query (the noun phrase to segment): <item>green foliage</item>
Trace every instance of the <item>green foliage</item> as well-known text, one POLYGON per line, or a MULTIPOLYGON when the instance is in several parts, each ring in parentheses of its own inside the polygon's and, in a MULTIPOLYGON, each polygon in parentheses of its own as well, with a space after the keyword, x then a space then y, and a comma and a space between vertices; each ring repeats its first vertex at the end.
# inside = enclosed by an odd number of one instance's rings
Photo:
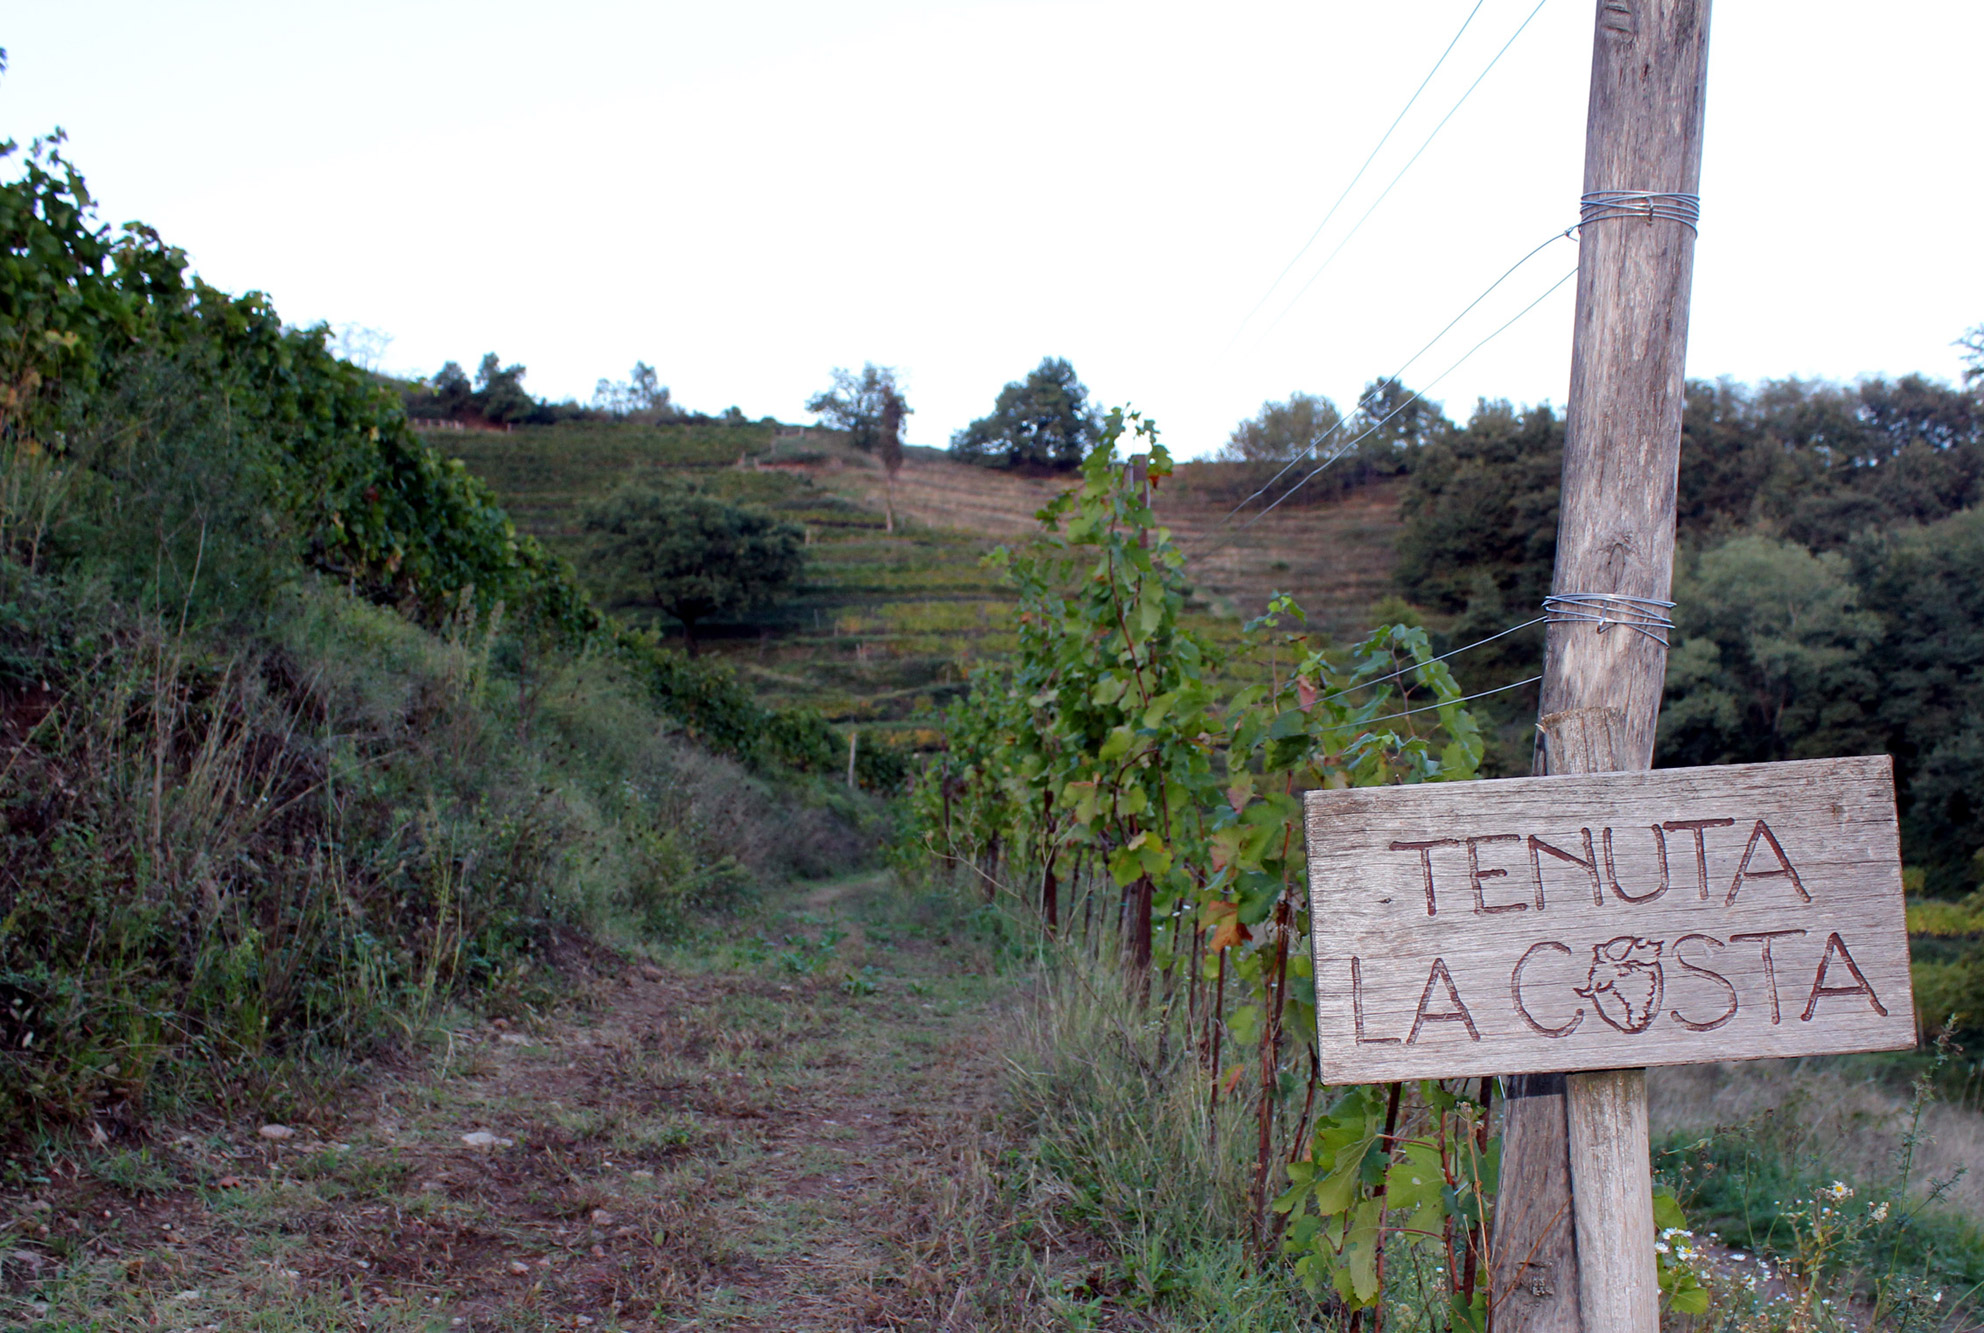
POLYGON ((1879 746, 1881 739, 1865 706, 1879 696, 1871 651, 1882 630, 1877 616, 1863 609, 1845 557, 1831 551, 1815 554, 1795 542, 1744 534, 1687 560, 1675 582, 1676 647, 1669 659, 1667 690, 1671 700, 1661 719, 1662 754, 1672 764, 1727 764, 1858 753, 1879 746))
POLYGON ((1328 398, 1297 392, 1282 402, 1266 401, 1257 415, 1236 426, 1227 442, 1215 456, 1216 461, 1239 462, 1280 461, 1310 455, 1312 450, 1339 429, 1343 417, 1328 398))
POLYGON ((1684 428, 1678 511, 1682 531, 1715 536, 1737 528, 1765 526, 1814 549, 1834 549, 1866 529, 1933 522, 1984 498, 1984 411, 1974 397, 1914 375, 1893 381, 1873 377, 1851 388, 1797 381, 1771 382, 1750 391, 1726 382, 1690 385, 1684 428))
MULTIPOLYGON (((845 771, 846 737, 810 709, 769 709, 760 704, 729 667, 705 658, 692 658, 662 646, 651 632, 620 630, 615 641, 618 656, 629 665, 655 707, 680 724, 689 737, 712 752, 737 759, 756 770, 827 774, 845 771)), ((908 760, 900 749, 869 739, 857 752, 856 776, 859 786, 881 792, 898 792, 909 778, 908 760)))
MULTIPOLYGON (((1677 1133, 1655 1143, 1655 1162, 1664 1188, 1686 1205, 1700 1227, 1732 1255, 1716 1266, 1704 1262, 1695 1231, 1664 1232, 1663 1286, 1670 1271, 1705 1288, 1701 1304, 1714 1307, 1710 1333, 1761 1329, 1834 1333, 1871 1326, 1905 1333, 1953 1326, 1945 1320, 1966 1318, 1968 1299, 1984 1286, 1984 1233, 1971 1221, 1937 1205, 1956 1179, 1924 1180, 1917 1164, 1937 1070, 1952 1054, 1946 1041, 1939 1041, 1933 1066, 1915 1081, 1904 1132, 1888 1169, 1859 1180, 1845 1179, 1810 1139, 1806 1126, 1816 1118, 1799 1093, 1785 1104, 1704 1138, 1677 1133)), ((1661 1225, 1680 1228, 1677 1208, 1661 1225)))
POLYGON ((866 363, 859 377, 839 367, 833 370, 833 388, 814 395, 808 402, 807 410, 821 415, 830 425, 847 433, 851 445, 876 456, 882 464, 888 480, 888 496, 885 514, 887 531, 895 531, 893 495, 894 479, 904 461, 902 430, 905 418, 913 412, 897 386, 894 369, 866 363))
POLYGON ((1421 1081, 1408 1101, 1402 1085, 1351 1088, 1318 1118, 1309 1154, 1289 1167, 1289 1187, 1274 1203, 1275 1210, 1292 1218, 1283 1243, 1296 1256, 1296 1271, 1312 1291, 1330 1290, 1347 1310, 1371 1309, 1385 1301, 1418 1309, 1426 1327, 1483 1330, 1487 1321, 1488 1226, 1499 1166, 1499 1141, 1488 1134, 1488 1105, 1438 1081, 1421 1081), (1387 1259, 1406 1272, 1386 1282, 1387 1259))
POLYGON ((1092 451, 1098 437, 1098 421, 1088 402, 1088 393, 1066 359, 1047 357, 1022 381, 1007 383, 996 399, 992 415, 976 420, 952 436, 951 451, 966 461, 990 464, 1071 469, 1092 451))
POLYGON ((695 623, 713 615, 742 613, 772 601, 798 578, 804 567, 803 532, 797 525, 780 522, 759 508, 732 504, 690 486, 628 488, 589 508, 581 521, 590 538, 590 561, 622 602, 656 608, 681 621, 690 654, 696 652, 695 623))
POLYGON ((1984 850, 1984 803, 1977 794, 1984 771, 1984 508, 1972 508, 1922 528, 1866 534, 1852 552, 1865 604, 1879 612, 1884 626, 1872 664, 1879 684, 1877 709, 1886 748, 1895 756, 1901 782, 1904 847, 1911 862, 1924 866, 1931 896, 1958 896, 1974 888, 1981 879, 1974 858, 1984 850))
POLYGON ((644 362, 637 361, 631 370, 628 381, 616 383, 603 378, 597 382, 592 407, 615 417, 641 416, 657 423, 674 419, 678 415, 672 403, 669 387, 660 384, 655 369, 644 362))
POLYGON ((505 366, 494 352, 489 352, 481 359, 475 379, 475 392, 470 399, 484 418, 499 425, 529 420, 537 406, 536 400, 521 386, 527 370, 521 363, 505 366))
POLYGON ((901 465, 900 429, 904 418, 912 412, 900 392, 894 368, 865 363, 859 375, 838 367, 832 371, 833 386, 810 397, 805 409, 820 416, 830 427, 846 432, 852 445, 865 452, 876 453, 892 471, 901 465), (892 449, 894 462, 889 462, 892 449))
POLYGON ((597 637, 624 650, 632 667, 656 686, 653 701, 705 744, 766 772, 780 765, 773 753, 796 756, 807 772, 844 773, 850 725, 862 727, 856 775, 863 784, 890 791, 902 784, 904 749, 881 740, 890 723, 913 712, 923 691, 951 689, 959 653, 969 650, 958 629, 980 630, 977 601, 995 594, 977 560, 980 545, 965 536, 926 528, 883 543, 881 518, 798 473, 734 467, 740 455, 758 456, 782 447, 775 427, 680 423, 659 427, 631 422, 576 421, 504 435, 464 433, 458 442, 472 468, 500 491, 520 524, 560 550, 583 554, 582 512, 625 477, 687 477, 730 502, 754 505, 809 529, 807 571, 788 598, 752 617, 755 625, 778 636, 753 639, 749 653, 727 653, 728 667, 706 652, 691 666, 682 653, 629 646, 629 635, 611 627, 597 637), (858 642, 890 634, 886 651, 855 656, 858 642), (859 687, 873 681, 879 702, 859 687), (829 726, 820 715, 847 717, 829 726))
POLYGON ((1706 1313, 1710 1307, 1710 1294, 1695 1266, 1701 1252, 1676 1195, 1666 1185, 1656 1185, 1653 1192, 1654 1222, 1659 1238, 1656 1243, 1657 1287, 1673 1313, 1694 1316, 1706 1313))
POLYGON ((1256 416, 1240 423, 1216 456, 1190 466, 1191 492, 1231 505, 1321 505, 1379 481, 1403 475, 1413 465, 1420 445, 1451 427, 1435 409, 1390 380, 1370 384, 1347 418, 1328 399, 1296 392, 1283 402, 1266 402, 1256 416))
MULTIPOLYGON (((1896 760, 1906 856, 1924 869, 1932 896, 1959 896, 1977 884, 1971 859, 1984 845, 1984 806, 1972 796, 1984 772, 1984 637, 1984 517, 1984 404, 1974 395, 1914 376, 1867 380, 1851 388, 1784 380, 1748 390, 1726 382, 1690 384, 1683 426, 1678 505, 1677 619, 1658 754, 1659 763, 1711 763, 1887 750, 1896 760)), ((1408 597, 1450 617, 1448 641, 1468 644, 1536 616, 1554 561, 1563 424, 1546 409, 1519 415, 1505 404, 1484 404, 1465 428, 1436 435, 1415 456, 1406 489, 1397 578, 1408 597)), ((1534 697, 1525 689, 1483 703, 1490 741, 1483 768, 1492 773, 1522 772, 1529 764, 1534 697)), ((1462 664, 1476 690, 1533 673, 1541 654, 1541 627, 1532 627, 1472 650, 1462 664)))
MULTIPOLYGON (((1055 971, 1033 983, 1037 1002, 1021 1010, 1005 1095, 1020 1143, 1005 1156, 1010 1196, 1025 1209, 1011 1233, 1037 1247, 1039 1237, 1069 1234, 1099 1241, 1082 1246, 1080 1269, 1044 1273, 1039 1281, 1056 1307, 1054 1329, 1120 1328, 1125 1309, 1143 1315, 1145 1328, 1255 1333, 1341 1330, 1342 1324, 1276 1266, 1248 1261, 1253 1128, 1244 1098, 1207 1105, 1194 1051, 1158 1027, 1109 967, 1070 949, 1058 952, 1055 971)), ((1059 1241, 1043 1258, 1058 1259, 1065 1249, 1059 1241)))
POLYGON ((595 626, 563 567, 513 528, 484 485, 419 442, 392 393, 326 349, 326 329, 289 330, 259 293, 234 298, 186 274, 184 255, 138 223, 116 235, 97 221, 83 178, 51 144, 36 144, 16 180, 0 188, 0 233, 8 241, 0 281, 0 444, 9 450, 9 471, 42 471, 46 485, 77 470, 113 489, 119 484, 119 449, 72 450, 68 426, 99 413, 96 397, 130 392, 125 376, 157 376, 165 369, 222 406, 238 490, 249 485, 275 540, 295 543, 309 563, 387 604, 405 605, 435 624, 467 603, 484 613, 500 602, 538 617, 543 631, 562 638, 585 634, 595 626))
POLYGON ((421 422, 450 421, 483 429, 510 430, 526 424, 547 425, 567 420, 622 416, 638 411, 669 420, 679 415, 671 406, 667 389, 658 385, 653 370, 640 362, 634 367, 634 383, 617 385, 599 380, 593 408, 582 407, 571 401, 555 403, 537 399, 523 387, 528 368, 521 364, 506 364, 492 351, 483 355, 473 380, 457 361, 448 361, 430 378, 394 384, 408 418, 421 422))
POLYGON ((1507 402, 1484 402, 1464 427, 1438 436, 1418 454, 1401 508, 1407 527, 1400 540, 1397 579, 1409 599, 1444 612, 1478 612, 1489 607, 1522 610, 1538 605, 1547 592, 1554 558, 1563 442, 1563 419, 1546 406, 1519 412, 1507 402))
MULTIPOLYGON (((656 689, 675 657, 596 614, 562 562, 514 530, 487 487, 419 442, 392 393, 327 350, 324 330, 286 330, 262 296, 231 297, 186 275, 183 257, 135 225, 116 236, 94 222, 81 177, 44 144, 0 190, 0 219, 10 240, 0 277, 0 698, 12 746, 0 787, 0 1097, 12 1133, 109 1114, 131 1122, 189 1095, 279 1110, 316 1059, 348 1060, 399 1040, 452 996, 513 1010, 546 1002, 556 981, 552 956, 583 931, 676 932, 690 914, 727 910, 767 876, 844 872, 864 858, 876 817, 837 782, 793 782, 786 759, 837 775, 846 742, 816 717, 760 709, 732 681, 683 672, 656 689), (734 754, 789 783, 784 789, 670 735, 656 702, 679 714, 728 713, 734 754)), ((901 782, 901 757, 875 745, 861 771, 871 785, 901 782)))
MULTIPOLYGON (((995 554, 1018 591, 1019 649, 1007 664, 980 668, 969 697, 947 715, 946 749, 915 793, 917 840, 943 864, 969 864, 978 881, 1037 902, 1047 932, 1061 933, 1059 878, 1086 889, 1085 923, 1099 892, 1121 924, 1121 964, 1136 995, 1162 989, 1166 1002, 1149 1020, 1193 1052, 1198 1090, 1213 1117, 1223 1094, 1250 1098, 1259 1133, 1245 1235, 1262 1256, 1300 1192, 1277 1214, 1267 1208, 1286 1161, 1291 1179, 1313 1181, 1326 1140, 1311 1141, 1296 1107, 1313 1099, 1315 1072, 1298 1058, 1315 1020, 1299 795, 1306 788, 1472 777, 1481 743, 1452 678, 1418 628, 1389 626, 1348 651, 1330 651, 1301 630, 1299 610, 1283 596, 1247 627, 1232 657, 1180 621, 1187 586, 1182 555, 1115 453, 1128 431, 1151 443, 1145 470, 1155 486, 1171 472, 1150 424, 1115 413, 1083 465, 1082 483, 1041 510, 1043 532, 1025 548, 995 554), (1251 682, 1231 692, 1217 683, 1226 673, 1251 682), (1257 1077, 1246 1094, 1231 1092, 1250 1071, 1257 1077)), ((1376 1299, 1364 1275, 1380 1247, 1381 1204, 1324 1239, 1316 1216, 1296 1234, 1318 1280, 1351 1309, 1376 1299)), ((1479 1195, 1462 1196, 1480 1227, 1479 1195)))
POLYGON ((497 628, 460 620, 443 639, 335 589, 306 586, 283 593, 256 629, 179 630, 176 615, 108 603, 84 583, 0 565, 0 658, 17 739, 0 788, 0 1108, 16 1127, 77 1120, 115 1106, 133 1121, 181 1097, 219 1094, 276 1109, 298 1089, 298 1068, 385 1048, 453 996, 509 1011, 544 1002, 558 985, 554 955, 582 930, 668 939, 698 917, 734 910, 771 877, 845 872, 864 858, 871 816, 835 782, 779 789, 668 735, 622 662, 592 657, 554 659, 515 683, 492 672, 497 628))

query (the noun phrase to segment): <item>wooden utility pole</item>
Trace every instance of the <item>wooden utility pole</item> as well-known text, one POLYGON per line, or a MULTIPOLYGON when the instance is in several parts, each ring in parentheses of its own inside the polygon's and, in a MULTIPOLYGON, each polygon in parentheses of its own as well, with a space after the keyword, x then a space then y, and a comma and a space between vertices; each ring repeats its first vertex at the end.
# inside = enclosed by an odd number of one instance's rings
MULTIPOLYGON (((1703 127, 1709 0, 1599 0, 1590 91, 1576 312, 1559 530, 1539 722, 1542 773, 1583 773, 1650 768, 1668 651, 1659 613, 1671 586, 1688 315, 1703 127)), ((1633 1069, 1514 1078, 1504 1112, 1504 1161, 1494 1239, 1495 1333, 1656 1333, 1658 1313, 1644 1070, 1633 1069)))

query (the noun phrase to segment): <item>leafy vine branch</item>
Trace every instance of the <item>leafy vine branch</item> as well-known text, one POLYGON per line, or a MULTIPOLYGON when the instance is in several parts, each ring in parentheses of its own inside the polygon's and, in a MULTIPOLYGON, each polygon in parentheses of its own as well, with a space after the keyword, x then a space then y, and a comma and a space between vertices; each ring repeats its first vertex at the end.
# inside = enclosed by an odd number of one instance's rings
POLYGON ((1009 898, 1046 934, 1110 958, 1203 1087, 1210 1127, 1221 1098, 1251 1100, 1253 1141, 1222 1148, 1252 1158, 1248 1228, 1257 1264, 1283 1259, 1359 1329, 1378 1329, 1398 1302, 1419 1308, 1427 1325, 1481 1329, 1486 1322, 1489 1224, 1499 1146, 1489 1132, 1489 1087, 1439 1082, 1346 1089, 1319 1112, 1310 921, 1300 823, 1305 789, 1470 779, 1477 773, 1483 740, 1454 679, 1419 627, 1387 625, 1346 649, 1309 630, 1295 601, 1278 593, 1232 642, 1186 616, 1190 582, 1185 556, 1152 504, 1173 466, 1150 421, 1118 410, 1085 460, 1078 484, 1041 509, 1036 537, 988 556, 1017 591, 1017 651, 974 671, 969 692, 946 716, 945 746, 914 793, 916 840, 937 865, 1009 898))

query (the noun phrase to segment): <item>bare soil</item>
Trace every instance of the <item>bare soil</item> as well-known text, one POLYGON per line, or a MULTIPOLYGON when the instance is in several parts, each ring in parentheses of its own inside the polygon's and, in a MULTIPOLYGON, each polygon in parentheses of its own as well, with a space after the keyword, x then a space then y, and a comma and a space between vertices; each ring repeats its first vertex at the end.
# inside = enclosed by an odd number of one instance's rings
POLYGON ((50 1144, 14 1166, 38 1178, 0 1198, 0 1326, 36 1329, 598 1329, 823 1330, 976 1328, 988 1253, 972 1231, 997 1085, 994 1038, 1004 995, 989 953, 939 904, 916 905, 874 878, 814 887, 750 923, 653 963, 608 962, 581 1000, 557 1015, 437 1025, 421 1056, 371 1070, 282 1136, 254 1115, 149 1129, 122 1142, 50 1144))

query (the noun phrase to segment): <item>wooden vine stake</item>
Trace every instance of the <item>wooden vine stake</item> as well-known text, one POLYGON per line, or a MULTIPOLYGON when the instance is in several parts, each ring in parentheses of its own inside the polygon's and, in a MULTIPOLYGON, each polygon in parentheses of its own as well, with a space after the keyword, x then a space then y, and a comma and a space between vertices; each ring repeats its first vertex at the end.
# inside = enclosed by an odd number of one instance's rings
POLYGON ((1319 1051, 1326 1083, 1507 1074, 1502 1160, 1491 1244, 1489 1314, 1494 1333, 1657 1333, 1659 1311, 1645 1082, 1646 1065, 1909 1047, 1915 1040, 1890 762, 1884 757, 1650 772, 1668 645, 1658 620, 1671 586, 1688 314, 1705 92, 1709 0, 1599 0, 1583 189, 1610 201, 1584 213, 1553 598, 1577 599, 1548 629, 1536 778, 1312 792, 1306 798, 1319 1051))

